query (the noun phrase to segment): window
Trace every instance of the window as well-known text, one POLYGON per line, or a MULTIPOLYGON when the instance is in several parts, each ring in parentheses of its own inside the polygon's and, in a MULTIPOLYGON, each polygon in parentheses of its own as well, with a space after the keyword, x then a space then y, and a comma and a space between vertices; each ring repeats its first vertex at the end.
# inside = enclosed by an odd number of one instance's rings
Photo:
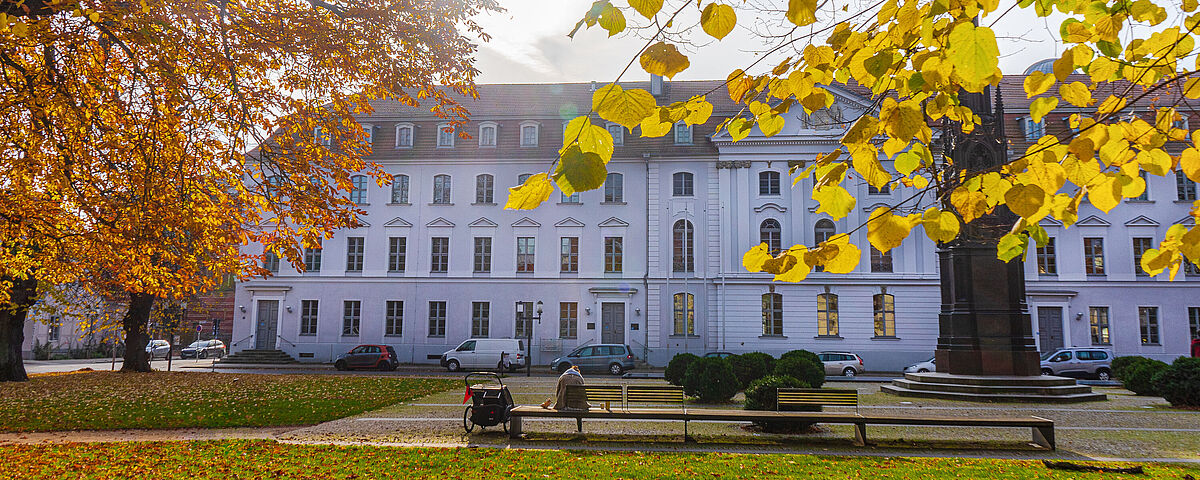
POLYGON ((472 302, 472 309, 471 336, 477 338, 485 338, 489 336, 490 324, 490 302, 472 302))
POLYGON ((1150 276, 1141 266, 1141 260, 1144 253, 1152 248, 1152 238, 1136 237, 1132 239, 1133 266, 1136 276, 1150 276))
POLYGON ((388 272, 404 272, 406 264, 406 237, 388 237, 389 245, 388 272))
POLYGON ((560 273, 578 273, 579 243, 579 237, 561 237, 560 242, 561 247, 560 256, 560 273))
POLYGON ((403 301, 394 301, 390 300, 386 302, 385 321, 385 336, 403 336, 403 301))
POLYGON ((623 203, 623 175, 619 173, 609 173, 604 184, 604 203, 623 203))
POLYGON ((564 194, 566 193, 562 193, 560 199, 560 203, 569 204, 580 204, 580 196, 578 192, 569 195, 564 194))
POLYGON ((674 139, 676 144, 693 144, 692 127, 686 124, 686 122, 680 122, 675 124, 674 131, 674 139))
MULTIPOLYGON (((814 240, 816 245, 826 241, 834 235, 836 231, 836 229, 832 221, 826 219, 822 219, 815 223, 814 232, 814 240)), ((824 271, 824 266, 820 265, 814 267, 813 272, 820 272, 824 271)))
POLYGON ((681 220, 676 221, 672 229, 673 246, 672 269, 673 272, 694 272, 694 229, 692 225, 688 220, 681 220))
POLYGON ((1188 312, 1190 336, 1192 340, 1200 339, 1200 307, 1188 307, 1188 312))
POLYGON ((331 146, 331 136, 323 131, 322 127, 316 127, 314 130, 314 140, 321 145, 326 146, 331 146))
POLYGON ((299 335, 310 336, 317 334, 318 311, 319 305, 318 300, 301 300, 300 330, 299 335))
POLYGON ((535 258, 535 237, 517 237, 517 249, 516 264, 517 272, 521 272, 530 273, 534 272, 535 258))
POLYGON ((350 192, 350 200, 357 205, 362 205, 367 203, 367 178, 363 175, 356 175, 351 178, 352 188, 350 192))
POLYGON ((674 326, 673 331, 673 335, 695 335, 694 322, 694 295, 690 293, 675 293, 673 297, 674 326))
POLYGON ((890 184, 885 184, 882 188, 878 188, 873 185, 868 184, 868 195, 890 195, 890 184))
POLYGON ((895 318, 894 297, 892 294, 882 293, 873 295, 874 325, 874 331, 875 337, 895 337, 895 318))
POLYGON ((1036 252, 1038 273, 1042 275, 1057 275, 1057 270, 1055 237, 1049 237, 1045 244, 1036 247, 1036 252))
POLYGON ((394 175, 391 190, 391 203, 396 204, 409 204, 409 184, 410 180, 407 175, 394 175))
POLYGON ((434 176, 433 203, 447 205, 451 203, 451 176, 443 174, 434 176))
POLYGON ((474 273, 487 273, 491 271, 492 251, 492 237, 474 237, 474 273))
POLYGON ((1158 315, 1158 307, 1139 307, 1139 317, 1141 337, 1141 343, 1144 345, 1160 345, 1158 315))
POLYGON ((520 174, 518 177, 518 181, 517 185, 522 185, 533 175, 531 174, 526 173, 524 174, 520 174))
POLYGON ((481 124, 479 131, 479 147, 492 147, 496 146, 496 126, 493 124, 481 124))
POLYGON ((1105 345, 1110 344, 1109 311, 1109 307, 1089 307, 1090 327, 1092 344, 1097 345, 1105 345))
POLYGON ((437 147, 442 148, 450 148, 454 147, 455 139, 455 127, 448 124, 438 125, 437 147))
POLYGON ((481 174, 476 177, 476 196, 475 203, 482 204, 492 204, 494 197, 493 193, 494 177, 489 174, 481 174))
POLYGON ((355 336, 359 335, 361 318, 361 301, 353 300, 345 300, 344 305, 343 325, 342 336, 355 336))
POLYGON ((1197 198, 1197 182, 1191 180, 1181 171, 1176 171, 1175 173, 1177 185, 1177 199, 1181 201, 1195 201, 1197 198))
POLYGON ((279 257, 274 253, 269 251, 264 253, 263 267, 270 272, 274 273, 278 273, 279 267, 279 257))
POLYGON ((1090 275, 1105 275, 1104 265, 1103 242, 1103 238, 1084 238, 1085 272, 1090 275))
POLYGON ((773 252, 778 252, 781 248, 781 227, 779 222, 774 219, 765 219, 760 225, 760 243, 765 243, 768 247, 768 251, 773 252))
POLYGON ((61 326, 59 322, 57 317, 52 317, 50 325, 48 325, 47 337, 47 341, 58 341, 60 337, 61 326))
POLYGON ((321 270, 322 256, 322 247, 317 247, 315 248, 304 248, 304 256, 305 270, 308 272, 318 272, 321 270))
POLYGON ((673 196, 693 196, 694 192, 693 183, 693 175, 688 172, 677 172, 673 174, 673 196))
POLYGON ((365 245, 365 237, 347 237, 347 255, 346 272, 361 272, 363 269, 365 245))
POLYGON ((619 273, 623 271, 622 237, 604 237, 604 263, 605 273, 619 273))
POLYGON ((445 273, 448 269, 448 257, 449 241, 448 237, 433 237, 431 240, 431 272, 436 273, 445 273))
POLYGON ((521 136, 520 145, 523 147, 534 147, 538 146, 539 136, 538 126, 533 124, 526 124, 521 126, 521 136))
POLYGON ((1128 200, 1132 201, 1141 201, 1143 202, 1150 201, 1149 194, 1150 187, 1150 183, 1147 171, 1141 170, 1143 171, 1139 171, 1139 176, 1143 181, 1145 186, 1143 192, 1139 195, 1128 200))
POLYGON ((764 293, 762 298, 763 336, 783 336, 783 314, 782 295, 778 293, 764 293))
POLYGON ((410 124, 401 124, 396 127, 396 148, 411 148, 413 145, 413 126, 410 124))
POLYGON ((1044 119, 1040 122, 1033 122, 1031 118, 1025 117, 1020 119, 1023 133, 1027 141, 1036 141, 1044 135, 1044 119))
POLYGON ((445 337, 446 333, 446 314, 447 306, 445 301, 430 301, 428 319, 429 324, 428 331, 428 336, 433 337, 445 337))
POLYGON ((624 129, 621 125, 617 124, 608 124, 607 129, 611 137, 612 137, 614 146, 618 146, 623 145, 623 139, 624 129))
POLYGON ((873 246, 870 247, 871 261, 871 272, 882 273, 893 273, 893 261, 891 251, 883 252, 880 251, 873 246))
POLYGON ((578 335, 578 302, 560 302, 559 327, 559 337, 565 339, 575 339, 578 335))
POLYGON ((374 134, 375 126, 371 124, 366 124, 360 124, 360 126, 363 130, 366 136, 365 142, 369 146, 373 146, 374 140, 374 134))
POLYGON ((515 317, 515 325, 514 338, 523 338, 532 333, 531 329, 532 323, 532 318, 534 314, 533 309, 533 302, 516 302, 515 317))
POLYGON ((780 176, 779 172, 773 171, 764 171, 759 173, 759 185, 760 195, 780 195, 780 176))
POLYGON ((829 293, 824 293, 817 296, 817 310, 818 336, 830 336, 835 337, 839 335, 838 312, 838 295, 829 293))

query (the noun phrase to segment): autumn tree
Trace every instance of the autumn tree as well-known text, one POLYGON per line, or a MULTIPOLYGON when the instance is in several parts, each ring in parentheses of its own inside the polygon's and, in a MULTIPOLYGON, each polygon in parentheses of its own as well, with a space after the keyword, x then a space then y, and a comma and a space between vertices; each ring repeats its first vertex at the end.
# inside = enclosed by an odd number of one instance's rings
MULTIPOLYGON (((670 78, 688 68, 701 55, 685 56, 686 49, 703 51, 703 43, 722 40, 739 25, 760 33, 763 54, 730 72, 721 92, 743 107, 739 115, 717 120, 736 142, 756 128, 767 137, 781 131, 784 113, 799 107, 810 114, 833 103, 829 85, 855 83, 871 91, 875 108, 848 123, 839 148, 792 172, 796 178, 815 177, 814 200, 834 219, 843 218, 857 203, 843 186, 853 175, 874 187, 905 188, 910 194, 903 202, 876 209, 865 224, 870 244, 884 253, 901 244, 918 225, 932 241, 949 242, 979 218, 1003 206, 1020 217, 999 242, 998 257, 1006 261, 1023 255, 1030 242, 1047 238, 1037 221, 1051 216, 1070 227, 1085 202, 1107 213, 1124 198, 1138 197, 1146 187, 1141 173, 1160 177, 1178 168, 1192 181, 1200 181, 1200 134, 1179 127, 1180 102, 1200 98, 1200 57, 1193 59, 1196 33, 1200 23, 1196 0, 1175 4, 1145 0, 1020 0, 1003 5, 997 0, 879 0, 856 4, 823 0, 736 1, 713 0, 597 0, 574 28, 602 27, 611 36, 630 31, 648 40, 634 58, 646 72, 670 78), (1023 81, 1034 122, 1051 113, 1063 102, 1085 110, 1069 115, 1071 130, 1061 135, 1047 135, 1000 167, 967 171, 938 154, 934 126, 970 133, 981 119, 963 100, 962 92, 980 93, 999 84, 1002 74, 994 25, 1017 9, 1030 9, 1039 17, 1060 16, 1058 41, 1066 47, 1049 74, 1035 72, 1023 81), (770 57, 779 63, 758 65, 770 57)), ((591 113, 571 120, 560 156, 551 168, 510 191, 507 208, 532 208, 545 201, 556 187, 566 194, 600 187, 613 146, 607 130, 592 123, 595 116, 652 137, 666 135, 675 122, 706 123, 713 110, 705 95, 669 105, 656 105, 654 97, 642 89, 624 89, 615 82, 595 91, 591 113)), ((799 282, 815 267, 840 274, 856 269, 860 251, 845 233, 814 246, 798 245, 771 252, 764 243, 744 254, 746 269, 774 273, 776 280, 799 282)), ((1173 225, 1160 245, 1142 255, 1141 267, 1153 276, 1165 272, 1173 278, 1185 261, 1200 263, 1200 226, 1173 225)), ((1190 214, 1200 221, 1199 203, 1190 214)))
POLYGON ((355 225, 360 212, 346 196, 352 175, 365 171, 383 185, 391 179, 361 159, 371 146, 355 115, 371 113, 371 100, 392 100, 411 105, 422 104, 452 122, 463 122, 468 112, 451 94, 474 97, 474 40, 487 40, 473 16, 498 9, 493 0, 161 1, 1 1, 0 11, 0 136, 6 139, 0 162, 0 247, 13 254, 0 256, 0 379, 23 380, 20 333, 40 282, 93 284, 97 290, 114 287, 129 297, 129 307, 124 320, 127 370, 145 371, 146 324, 156 298, 183 298, 215 284, 230 273, 243 277, 264 273, 261 256, 241 252, 239 246, 255 241, 302 269, 302 247, 314 246, 337 229, 355 225))

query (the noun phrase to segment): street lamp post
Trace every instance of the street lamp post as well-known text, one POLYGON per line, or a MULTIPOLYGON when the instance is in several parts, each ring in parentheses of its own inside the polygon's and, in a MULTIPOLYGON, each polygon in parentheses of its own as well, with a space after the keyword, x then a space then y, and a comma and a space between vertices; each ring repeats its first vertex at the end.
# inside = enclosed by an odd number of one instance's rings
POLYGON ((532 332, 534 329, 534 319, 540 324, 540 320, 543 312, 543 302, 539 300, 536 304, 535 312, 528 316, 529 320, 526 326, 527 340, 526 344, 527 352, 526 359, 527 377, 531 377, 531 369, 533 361, 532 354, 532 332))

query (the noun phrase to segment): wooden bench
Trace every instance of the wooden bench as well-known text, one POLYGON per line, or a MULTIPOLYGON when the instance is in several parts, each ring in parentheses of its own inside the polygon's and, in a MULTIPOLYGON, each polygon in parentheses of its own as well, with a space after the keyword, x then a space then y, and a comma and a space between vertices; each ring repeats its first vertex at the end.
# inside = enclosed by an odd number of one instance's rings
POLYGON ((853 389, 816 389, 778 388, 777 393, 777 411, 786 411, 785 407, 795 407, 852 406, 858 412, 858 391, 853 389))
POLYGON ((576 420, 578 432, 582 432, 582 419, 643 419, 676 420, 685 421, 685 438, 687 434, 686 408, 684 404, 685 397, 682 388, 673 386, 643 385, 568 385, 566 394, 571 403, 591 403, 589 410, 561 410, 547 409, 536 406, 521 406, 513 408, 510 414, 509 432, 511 437, 516 438, 522 433, 522 417, 563 418, 572 418, 576 420), (681 409, 643 408, 631 408, 631 404, 678 404, 681 409), (599 402, 608 402, 609 408, 603 408, 599 402))

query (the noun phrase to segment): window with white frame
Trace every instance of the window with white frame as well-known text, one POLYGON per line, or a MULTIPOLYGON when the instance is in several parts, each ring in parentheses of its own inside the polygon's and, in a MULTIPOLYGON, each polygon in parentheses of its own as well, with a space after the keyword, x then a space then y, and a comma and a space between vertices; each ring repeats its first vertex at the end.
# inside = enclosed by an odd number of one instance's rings
POLYGON ((887 338, 896 336, 895 329, 895 316, 894 295, 885 293, 881 293, 873 295, 874 325, 874 331, 875 337, 880 337, 887 338))
POLYGON ((365 237, 347 237, 347 249, 346 272, 360 272, 363 270, 365 249, 365 237))
POLYGON ((673 131, 674 131, 674 144, 689 144, 693 143, 693 136, 692 127, 685 122, 682 121, 675 124, 673 131))
POLYGON ((523 147, 534 147, 538 146, 539 140, 539 126, 535 123, 529 122, 521 124, 520 131, 521 135, 520 140, 520 145, 523 147))
POLYGON ((428 337, 445 337, 446 333, 447 302, 443 301, 429 301, 428 328, 428 337))
POLYGON ((404 272, 406 265, 406 237, 389 237, 388 271, 394 273, 399 273, 404 272))
POLYGON ((472 302, 472 313, 471 334, 472 338, 487 338, 490 333, 490 302, 472 302))
POLYGON ((694 295, 690 293, 675 293, 673 296, 673 316, 674 320, 673 331, 673 335, 695 335, 694 316, 695 318, 694 303, 694 295))
POLYGON ((779 172, 773 171, 764 171, 759 173, 759 185, 760 195, 768 195, 772 196, 776 195, 780 195, 781 190, 780 183, 780 176, 779 172))
POLYGON ((374 132, 375 126, 372 124, 364 123, 360 125, 364 132, 366 136, 365 141, 368 146, 373 146, 374 138, 374 132))
POLYGON ((877 273, 893 273, 893 266, 892 249, 886 252, 882 252, 873 246, 870 247, 871 263, 871 271, 877 273))
POLYGON ((449 124, 442 124, 438 126, 437 147, 442 148, 451 148, 455 146, 455 139, 456 135, 454 126, 449 124))
POLYGON ((1141 306, 1139 309, 1139 319, 1141 338, 1141 344, 1146 345, 1160 345, 1159 328, 1158 307, 1154 306, 1141 306))
POLYGON ((395 131, 396 137, 395 148, 410 148, 413 146, 414 132, 414 125, 406 123, 397 124, 395 131))
POLYGON ((610 173, 607 174, 604 186, 604 203, 623 203, 623 175, 619 173, 610 173))
POLYGON ((613 140, 613 145, 618 146, 623 145, 624 141, 624 127, 618 124, 610 124, 606 126, 608 131, 613 140))
POLYGON ((692 173, 688 172, 675 172, 672 177, 673 183, 673 196, 694 196, 694 178, 692 173))
POLYGON ((578 335, 578 302, 560 302, 560 311, 559 320, 560 324, 559 333, 560 338, 567 339, 575 339, 578 335))
POLYGON ((331 146, 331 135, 324 131, 323 127, 315 127, 313 135, 314 135, 314 140, 321 145, 326 146, 331 146))
POLYGON ((623 270, 623 237, 604 237, 604 273, 621 273, 623 270))
MULTIPOLYGON (((819 244, 828 240, 835 235, 836 228, 833 222, 828 219, 821 219, 816 222, 814 229, 814 238, 815 244, 819 244)), ((814 267, 813 271, 818 272, 824 272, 824 265, 818 265, 814 267)))
POLYGON ((1150 276, 1141 266, 1141 260, 1145 252, 1153 248, 1152 244, 1153 240, 1152 238, 1142 237, 1133 237, 1132 242, 1133 264, 1134 271, 1137 276, 1150 276))
POLYGON ((516 264, 517 272, 526 273, 533 273, 535 264, 535 237, 517 237, 517 243, 516 264))
POLYGON ((491 271, 492 259, 492 237, 474 237, 474 273, 488 273, 491 271))
POLYGON ((1143 192, 1139 195, 1128 200, 1132 201, 1138 201, 1145 202, 1150 200, 1150 180, 1146 171, 1142 170, 1143 171, 1139 171, 1139 177, 1143 180, 1144 186, 1143 192))
POLYGON ((345 300, 344 305, 343 325, 342 336, 358 336, 360 332, 361 316, 361 301, 355 300, 345 300))
POLYGON ((482 123, 479 128, 479 134, 478 145, 481 147, 495 147, 497 144, 497 125, 493 123, 482 123))
POLYGON ((387 300, 385 307, 385 336, 403 336, 403 309, 404 301, 387 300))
POLYGON ((476 176, 476 198, 475 203, 482 204, 489 204, 494 203, 494 177, 489 174, 481 174, 476 176))
POLYGON ((579 237, 560 237, 560 273, 578 273, 579 261, 579 237))
POLYGON ((777 252, 782 248, 781 235, 782 230, 779 221, 769 218, 760 223, 760 243, 766 243, 770 252, 777 252))
POLYGON ((533 175, 528 173, 524 173, 519 175, 518 176, 518 180, 517 185, 522 185, 533 175))
POLYGON ((1045 244, 1036 246, 1036 252, 1038 272, 1041 275, 1057 275, 1056 246, 1056 237, 1049 237, 1045 244))
POLYGON ((672 230, 672 272, 695 272, 694 257, 694 229, 692 223, 685 219, 681 219, 674 223, 672 230))
POLYGON ((449 237, 431 237, 431 267, 430 271, 433 273, 446 273, 448 269, 448 261, 449 237))
POLYGON ((1177 199, 1180 201, 1193 201, 1197 200, 1197 182, 1194 181, 1188 178, 1184 172, 1177 170, 1175 173, 1177 188, 1177 199))
POLYGON ((560 203, 569 204, 577 204, 581 203, 579 191, 567 196, 566 194, 561 192, 560 203))
POLYGON ((434 176, 433 200, 432 204, 447 205, 451 203, 451 179, 450 175, 443 174, 434 176))
POLYGON ((1098 307, 1094 306, 1089 308, 1090 327, 1091 339, 1093 345, 1107 345, 1111 343, 1110 335, 1109 316, 1109 307, 1098 307))
POLYGON ((409 204, 409 196, 410 178, 406 175, 400 174, 394 176, 391 188, 391 203, 396 204, 409 204))
POLYGON ((766 293, 762 295, 762 336, 783 336, 783 308, 782 295, 778 293, 766 293))
POLYGON ((1023 117, 1019 120, 1021 121, 1022 131, 1027 141, 1036 141, 1042 137, 1045 133, 1044 123, 1045 119, 1039 122, 1035 122, 1029 117, 1023 117))
POLYGON ((318 300, 301 300, 300 330, 299 334, 305 336, 312 336, 317 334, 319 304, 318 300))
POLYGON ((823 293, 817 295, 817 310, 818 336, 823 336, 834 337, 839 336, 839 324, 838 295, 830 293, 823 293))
POLYGON ((322 258, 322 248, 319 246, 314 248, 306 247, 304 250, 304 263, 306 272, 318 272, 321 270, 322 258))
POLYGON ((364 175, 354 175, 351 179, 352 188, 350 192, 350 200, 357 205, 363 205, 367 203, 367 177, 364 175))
POLYGON ((1200 307, 1188 307, 1188 312, 1190 339, 1195 340, 1200 339, 1200 307))
POLYGON ((1089 275, 1105 275, 1104 253, 1103 238, 1084 238, 1084 253, 1085 273, 1089 275))
POLYGON ((280 261, 278 255, 272 252, 268 251, 264 253, 263 268, 267 270, 272 273, 278 273, 279 269, 280 261))

